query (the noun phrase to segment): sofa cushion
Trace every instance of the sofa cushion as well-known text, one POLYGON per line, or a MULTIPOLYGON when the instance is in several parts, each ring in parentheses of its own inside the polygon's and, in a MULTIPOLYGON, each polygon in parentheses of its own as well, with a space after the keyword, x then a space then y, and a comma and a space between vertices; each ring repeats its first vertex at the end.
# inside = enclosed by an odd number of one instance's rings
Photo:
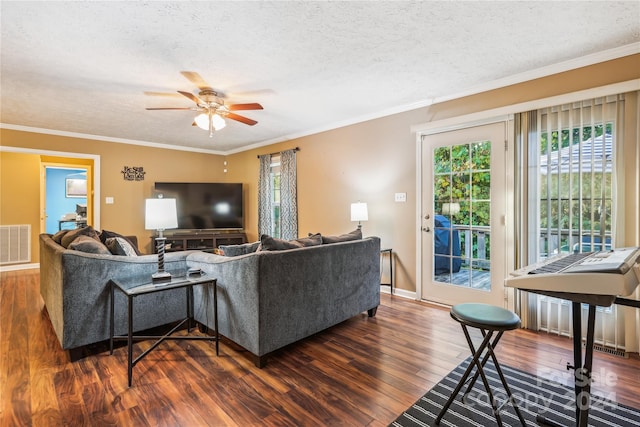
POLYGON ((322 235, 322 243, 325 244, 343 242, 362 239, 362 233, 360 229, 357 229, 348 233, 336 236, 328 236, 322 235))
MULTIPOLYGON (((130 244, 131 248, 135 251, 135 255, 142 255, 137 246, 137 242, 132 241, 131 239, 118 233, 111 231, 106 230, 102 230, 99 236, 100 241, 108 247, 110 246, 107 243, 107 239, 112 238, 122 238, 126 240, 130 244)), ((117 255, 124 255, 122 252, 117 255)))
POLYGON ((71 230, 64 235, 61 240, 61 245, 65 248, 69 248, 69 246, 77 237, 82 235, 87 236, 99 241, 98 233, 94 230, 92 226, 87 226, 85 227, 71 230))
POLYGON ((108 248, 99 241, 99 240, 86 235, 79 235, 69 244, 68 249, 75 250, 88 253, 99 254, 111 254, 108 248))
POLYGON ((257 242, 248 243, 237 245, 220 245, 218 248, 222 255, 231 257, 243 255, 251 253, 256 252, 261 242, 257 240, 257 242))
POLYGON ((320 234, 316 234, 308 237, 291 240, 285 240, 272 237, 265 234, 261 236, 261 238, 259 250, 264 251, 275 251, 282 250, 299 248, 303 247, 321 245, 322 243, 322 238, 320 234))
POLYGON ((65 229, 66 230, 62 230, 56 233, 52 236, 52 240, 58 244, 62 245, 61 244, 62 238, 71 230, 65 229))
POLYGON ((121 237, 110 237, 106 239, 105 244, 111 254, 115 255, 130 256, 139 256, 135 248, 127 238, 121 237))

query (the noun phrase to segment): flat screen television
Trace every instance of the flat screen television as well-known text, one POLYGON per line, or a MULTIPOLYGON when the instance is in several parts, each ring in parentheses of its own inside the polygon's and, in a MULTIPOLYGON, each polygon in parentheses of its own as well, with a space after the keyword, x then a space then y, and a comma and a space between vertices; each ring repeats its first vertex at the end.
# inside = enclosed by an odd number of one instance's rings
POLYGON ((244 228, 243 207, 243 189, 241 183, 197 183, 155 182, 155 196, 161 195, 165 198, 175 198, 178 218, 178 229, 183 230, 236 230, 244 228))

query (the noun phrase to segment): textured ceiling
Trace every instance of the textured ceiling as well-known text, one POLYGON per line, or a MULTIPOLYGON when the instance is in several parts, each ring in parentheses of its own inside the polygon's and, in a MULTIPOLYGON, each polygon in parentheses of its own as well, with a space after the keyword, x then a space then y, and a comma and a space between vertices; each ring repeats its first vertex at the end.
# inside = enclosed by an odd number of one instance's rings
POLYGON ((272 2, 0 2, 1 11, 1 102, 0 121, 4 127, 45 129, 97 136, 113 140, 148 142, 230 153, 429 104, 433 101, 523 78, 557 65, 608 52, 635 53, 640 45, 640 2, 272 2), (197 93, 195 86, 181 75, 179 71, 195 71, 224 96, 227 103, 259 102, 265 110, 240 112, 260 123, 252 127, 232 121, 210 139, 207 132, 192 126, 194 111, 146 111, 145 107, 192 107, 190 100, 175 93, 179 90, 197 93), (168 96, 150 96, 144 92, 164 92, 168 96))

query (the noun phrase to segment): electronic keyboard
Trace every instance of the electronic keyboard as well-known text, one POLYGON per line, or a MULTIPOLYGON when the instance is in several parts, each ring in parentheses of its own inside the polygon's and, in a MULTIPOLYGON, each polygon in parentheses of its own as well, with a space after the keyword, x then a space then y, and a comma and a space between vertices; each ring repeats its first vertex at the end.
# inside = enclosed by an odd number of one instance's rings
POLYGON ((542 291, 596 295, 629 296, 634 292, 640 281, 640 247, 629 247, 605 251, 560 255, 512 272, 510 277, 505 280, 505 286, 534 291, 542 291))

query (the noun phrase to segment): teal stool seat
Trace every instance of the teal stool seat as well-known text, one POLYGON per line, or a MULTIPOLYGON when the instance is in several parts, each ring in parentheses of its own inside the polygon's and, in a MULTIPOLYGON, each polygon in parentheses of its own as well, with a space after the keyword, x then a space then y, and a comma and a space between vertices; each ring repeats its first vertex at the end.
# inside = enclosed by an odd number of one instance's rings
POLYGON ((474 367, 476 371, 468 386, 462 398, 464 404, 465 397, 471 390, 480 376, 488 395, 495 416, 499 427, 503 424, 499 413, 505 404, 511 403, 522 425, 527 425, 521 413, 499 365, 494 351, 503 333, 520 327, 521 321, 519 317, 511 311, 500 307, 478 303, 465 303, 453 306, 450 311, 451 317, 460 323, 473 357, 463 376, 436 419, 434 423, 439 424, 451 404, 467 381, 474 367), (509 398, 498 406, 483 369, 490 356, 505 390, 509 398), (476 350, 467 327, 479 329, 483 337, 482 343, 476 350), (492 336, 497 332, 495 338, 492 336))
POLYGON ((464 303, 453 306, 450 313, 453 318, 459 322, 466 325, 481 329, 489 329, 499 331, 503 331, 516 329, 520 327, 521 321, 519 317, 511 311, 503 308, 486 304, 474 303, 464 303))

